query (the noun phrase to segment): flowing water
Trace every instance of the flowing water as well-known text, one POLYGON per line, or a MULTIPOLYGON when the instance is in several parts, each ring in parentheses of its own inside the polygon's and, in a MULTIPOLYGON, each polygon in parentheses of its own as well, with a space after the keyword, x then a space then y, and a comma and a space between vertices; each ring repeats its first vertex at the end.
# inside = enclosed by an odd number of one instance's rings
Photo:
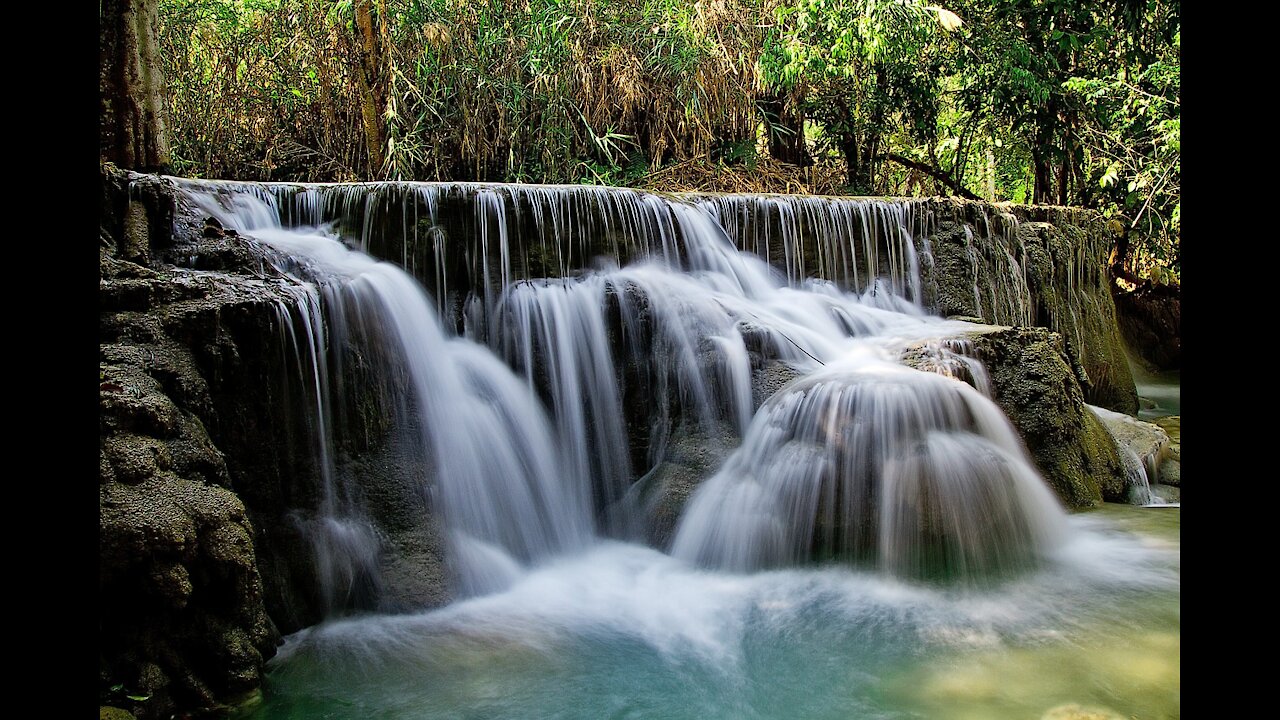
POLYGON ((704 572, 649 548, 608 542, 530 573, 506 591, 417 615, 346 618, 290 636, 275 661, 263 703, 245 712, 252 718, 1020 718, 1064 717, 1071 706, 1107 712, 1099 717, 1177 718, 1179 714, 1178 509, 1146 510, 1112 506, 1069 520, 1074 537, 1043 570, 988 590, 926 587, 838 567, 746 573, 704 572))
POLYGON ((1157 372, 1148 371, 1132 361, 1130 367, 1134 376, 1137 392, 1139 396, 1140 406, 1138 418, 1149 421, 1157 418, 1180 415, 1180 370, 1157 372))
MULTIPOLYGON (((444 230, 458 186, 272 186, 183 182, 185 193, 204 213, 264 244, 295 283, 298 307, 281 309, 281 324, 309 395, 322 501, 306 518, 332 619, 291 636, 273 661, 263 703, 244 711, 251 717, 536 718, 1034 717, 1071 712, 1072 703, 1146 717, 1177 717, 1178 569, 1176 509, 1171 531, 1127 533, 1123 510, 1068 517, 1034 470, 1011 426, 989 397, 982 366, 953 337, 971 326, 931 317, 921 305, 922 220, 911 202, 675 200, 615 189, 467 187, 477 233, 459 252, 444 230), (420 483, 446 529, 455 603, 414 614, 344 616, 357 577, 377 588, 376 556, 386 552, 358 495, 359 479, 337 471, 333 458, 347 365, 359 359, 390 389, 392 430, 420 449, 420 483), (672 438, 697 431, 728 457, 690 497, 668 549, 643 544, 645 517, 627 490, 662 459, 672 438), (398 197, 404 238, 399 256, 384 250, 374 206, 398 197), (754 377, 780 365, 798 378, 756 408, 754 377), (898 360, 910 348, 926 348, 931 372, 908 368, 898 360), (824 241, 806 252, 798 217, 824 241), (399 267, 365 254, 380 247, 399 267), (781 218, 776 238, 760 219, 781 218)), ((1026 314, 1021 294, 1008 312, 1026 314)))

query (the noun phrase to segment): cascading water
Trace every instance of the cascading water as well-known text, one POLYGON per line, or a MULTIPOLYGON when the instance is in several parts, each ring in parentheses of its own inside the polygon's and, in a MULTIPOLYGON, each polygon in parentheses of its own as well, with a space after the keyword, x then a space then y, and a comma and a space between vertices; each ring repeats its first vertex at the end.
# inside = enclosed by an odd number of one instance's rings
MULTIPOLYGON (((538 188, 515 192, 479 186, 473 195, 478 244, 469 262, 482 281, 473 284, 469 335, 485 339, 526 377, 526 395, 544 393, 561 450, 554 466, 535 429, 511 457, 458 442, 454 429, 472 410, 474 398, 441 395, 438 388, 466 386, 465 373, 493 359, 471 344, 470 364, 415 366, 445 343, 408 278, 328 239, 273 228, 275 213, 255 195, 236 194, 229 223, 255 233, 274 248, 312 259, 325 272, 345 278, 344 290, 378 327, 394 327, 436 456, 449 456, 440 490, 448 522, 457 533, 497 546, 523 561, 553 553, 590 535, 592 514, 605 517, 599 529, 617 536, 635 536, 635 513, 618 506, 635 478, 623 398, 628 367, 644 366, 647 389, 673 401, 679 411, 714 437, 713 425, 724 418, 746 442, 692 501, 675 541, 675 553, 686 560, 738 570, 802 562, 812 557, 877 558, 884 569, 916 576, 937 563, 962 576, 1024 564, 1051 548, 1062 515, 994 404, 961 383, 893 363, 894 350, 907 342, 943 337, 959 328, 923 313, 911 205, 872 201, 862 205, 819 200, 771 203, 752 221, 744 197, 706 198, 692 204, 621 191, 538 188), (552 209, 532 213, 537 236, 568 234, 570 244, 590 246, 590 231, 617 232, 624 243, 636 247, 637 261, 566 278, 513 282, 513 221, 507 205, 552 209), (749 221, 768 231, 767 213, 779 215, 787 277, 732 244, 719 221, 729 217, 737 235, 749 221), (752 419, 752 354, 810 373, 804 382, 776 396, 752 419), (800 217, 823 238, 857 235, 861 245, 822 242, 815 255, 818 264, 860 293, 847 293, 831 281, 804 279, 800 217), (567 512, 550 526, 576 540, 526 536, 560 509, 567 512), (566 206, 601 224, 575 223, 566 206)), ((354 207, 351 199, 326 203, 293 188, 294 216, 323 220, 319 207, 354 207)), ((417 186, 434 220, 443 186, 417 186)), ((507 392, 495 371, 474 393, 481 398, 507 392)), ((662 437, 650 442, 644 470, 661 460, 662 437)), ((664 405, 654 425, 667 433, 675 421, 664 405)), ((361 247, 370 245, 370 213, 364 212, 361 247)), ((463 434, 483 435, 483 419, 463 434)))
POLYGON ((312 544, 322 612, 328 615, 349 606, 367 606, 378 591, 377 558, 380 544, 376 534, 354 497, 355 489, 340 476, 335 463, 334 418, 331 408, 326 333, 320 293, 314 284, 303 283, 285 288, 296 299, 292 306, 282 303, 277 315, 283 338, 282 347, 291 349, 293 367, 297 369, 299 386, 307 400, 308 410, 304 415, 309 422, 320 489, 320 503, 314 515, 295 511, 291 518, 312 544))
POLYGON ((699 199, 699 205, 709 212, 730 238, 741 238, 739 248, 765 259, 778 259, 790 284, 799 284, 810 277, 822 277, 851 289, 869 289, 879 283, 889 296, 906 298, 918 306, 922 301, 919 260, 913 240, 917 236, 924 241, 923 251, 928 254, 927 219, 918 214, 912 201, 863 200, 852 202, 829 198, 744 195, 719 195, 699 199))
POLYGON ((1062 511, 1023 455, 1017 437, 995 405, 967 385, 940 375, 917 372, 868 353, 834 362, 771 397, 757 415, 739 451, 699 490, 686 511, 675 540, 674 555, 694 563, 741 571, 798 564, 811 557, 869 561, 882 569, 912 578, 938 574, 971 579, 991 572, 1023 570, 1061 541, 1062 511))
MULTIPOLYGON (((561 459, 551 443, 548 420, 533 396, 492 353, 464 339, 447 337, 440 328, 435 309, 421 287, 402 270, 344 246, 338 239, 320 230, 280 229, 271 208, 259 199, 237 194, 226 204, 221 195, 191 191, 190 197, 225 226, 249 234, 295 261, 289 271, 311 279, 327 289, 325 312, 331 326, 359 328, 392 344, 395 365, 385 370, 402 376, 433 467, 434 495, 449 526, 462 591, 471 593, 497 590, 510 580, 511 559, 524 563, 553 556, 584 546, 591 535, 589 500, 578 487, 562 482, 561 459)), ((347 527, 328 502, 321 507, 321 528, 347 527)), ((312 362, 318 397, 323 397, 328 375, 322 362, 312 362)), ((323 345, 318 325, 309 321, 310 347, 323 345)), ((321 476, 326 498, 333 493, 329 471, 321 476)), ((324 539, 317 544, 326 548, 338 540, 324 539)))
MULTIPOLYGON (((267 703, 260 715, 564 717, 918 717, 931 711, 893 694, 894 683, 910 683, 912 657, 953 654, 1091 627, 1136 595, 1176 588, 1176 558, 1066 517, 993 401, 983 367, 954 335, 973 327, 928 315, 919 267, 928 261, 928 218, 914 202, 739 197, 671 199, 619 189, 394 183, 369 186, 244 185, 179 181, 203 211, 274 249, 318 312, 292 331, 313 379, 317 428, 333 412, 345 346, 371 358, 405 406, 392 423, 423 446, 421 477, 448 532, 463 601, 428 613, 336 621, 292 635, 273 665, 283 699, 267 703), (686 503, 669 555, 630 542, 647 520, 630 492, 665 457, 669 442, 695 428, 730 454, 686 503), (799 377, 756 408, 756 378, 780 366, 799 377), (917 371, 898 362, 906 349, 924 347, 929 359, 917 371), (361 251, 399 262, 436 293, 437 305, 408 274, 361 251), (916 579, 1009 580, 994 592, 983 582, 919 584, 916 579)), ((364 523, 357 492, 338 483, 319 513, 346 528, 364 523)), ((1005 248, 1009 268, 1020 276, 1019 253, 1005 248)), ((1013 303, 1001 312, 1028 316, 1030 305, 1013 303)))
POLYGON ((1129 501, 1134 504, 1152 507, 1167 507, 1166 500, 1151 487, 1160 479, 1160 467, 1168 451, 1169 438, 1163 432, 1127 415, 1089 404, 1088 409, 1104 423, 1112 437, 1119 455, 1129 489, 1129 501), (1136 433, 1144 433, 1141 429, 1144 425, 1148 428, 1145 440, 1132 444, 1136 433), (1158 439, 1152 434, 1152 430, 1159 434, 1158 439), (1143 450, 1140 454, 1135 445, 1143 450))

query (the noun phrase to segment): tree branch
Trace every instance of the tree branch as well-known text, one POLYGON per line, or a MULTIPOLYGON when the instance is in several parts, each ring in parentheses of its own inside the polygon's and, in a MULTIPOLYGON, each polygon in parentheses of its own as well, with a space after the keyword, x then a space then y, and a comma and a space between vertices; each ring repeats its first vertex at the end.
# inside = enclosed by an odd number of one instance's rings
POLYGON ((954 193, 967 199, 976 200, 982 200, 982 198, 954 182, 950 174, 942 170, 922 162, 916 161, 894 153, 883 153, 880 158, 890 160, 903 166, 926 174, 941 182, 947 187, 952 189, 954 193))

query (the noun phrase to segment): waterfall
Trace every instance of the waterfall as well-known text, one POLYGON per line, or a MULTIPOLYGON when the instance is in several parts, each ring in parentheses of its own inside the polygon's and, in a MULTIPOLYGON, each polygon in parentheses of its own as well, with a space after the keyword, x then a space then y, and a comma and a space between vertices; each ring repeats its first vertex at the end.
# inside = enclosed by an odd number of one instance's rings
POLYGON ((320 500, 314 516, 297 511, 290 518, 311 542, 322 611, 331 614, 351 605, 360 606, 369 604, 378 591, 377 560, 381 542, 355 497, 356 491, 338 471, 335 458, 334 417, 332 410, 327 331, 323 317, 320 291, 314 284, 304 282, 286 288, 296 301, 291 305, 281 303, 276 315, 282 335, 282 347, 288 349, 292 362, 285 363, 297 370, 299 387, 307 401, 304 416, 308 422, 320 488, 320 500))
POLYGON ((1062 532, 1062 511, 1023 455, 1017 437, 997 407, 970 386, 942 375, 911 370, 869 352, 830 364, 770 398, 756 415, 740 449, 697 491, 678 528, 673 551, 676 556, 706 566, 743 571, 797 564, 811 557, 868 563, 889 572, 909 577, 943 576, 965 578, 1023 569, 1057 545, 1062 532))
MULTIPOLYGON (((462 592, 484 592, 500 589, 511 573, 494 569, 537 561, 585 546, 592 533, 588 498, 582 488, 561 482, 565 474, 560 456, 552 442, 550 422, 531 391, 492 352, 464 338, 449 337, 440 326, 436 309, 420 285, 400 268, 346 247, 337 237, 318 228, 281 228, 267 199, 241 194, 226 195, 192 188, 187 196, 226 227, 247 233, 284 257, 278 267, 305 286, 324 288, 323 315, 328 328, 356 328, 360 337, 333 332, 326 343, 314 291, 304 293, 309 302, 300 305, 309 356, 301 368, 312 373, 316 399, 316 427, 321 428, 322 448, 331 445, 325 389, 333 383, 323 357, 325 344, 339 356, 353 347, 384 365, 380 371, 396 379, 411 404, 405 424, 417 427, 433 468, 423 478, 447 523, 462 592), (389 347, 367 346, 370 337, 389 347)), ((316 542, 320 566, 330 568, 339 561, 329 549, 342 543, 351 526, 349 511, 328 500, 342 492, 335 484, 330 450, 321 465, 322 501, 316 526, 325 536, 316 542)), ((338 572, 329 568, 321 573, 321 582, 338 572)), ((361 558, 370 555, 366 542, 361 558)))
MULTIPOLYGON (((716 195, 697 199, 732 239, 737 237, 739 249, 769 260, 779 259, 789 283, 797 284, 809 277, 823 277, 851 290, 866 290, 881 282, 886 296, 905 298, 917 306, 921 305, 920 258, 913 241, 916 236, 927 238, 928 220, 919 211, 919 202, 910 200, 844 199, 815 197, 740 195, 716 195)), ((926 255, 930 252, 926 241, 923 249, 926 255)))
MULTIPOLYGON (((586 547, 601 535, 634 540, 644 522, 628 493, 638 478, 662 462, 671 436, 695 428, 730 455, 722 467, 696 490, 679 523, 671 553, 690 563, 739 571, 835 559, 870 565, 903 577, 976 577, 1029 567, 1062 538, 1063 511, 1038 476, 1007 420, 992 403, 983 367, 952 336, 970 327, 926 312, 920 266, 932 262, 927 236, 931 220, 916 201, 736 196, 664 196, 614 188, 466 184, 270 185, 177 181, 203 212, 261 242, 281 257, 277 267, 297 280, 307 300, 289 311, 296 345, 307 350, 297 365, 313 375, 316 427, 333 434, 329 395, 340 394, 344 352, 374 362, 407 407, 393 424, 416 433, 426 459, 421 481, 447 527, 461 593, 484 593, 507 586, 525 567, 586 547), (782 365, 802 377, 755 408, 753 375, 782 365), (905 347, 934 346, 932 372, 910 369, 897 361, 905 347)), ((320 516, 337 528, 367 527, 352 491, 323 471, 320 516)), ((357 543, 363 552, 318 551, 327 567, 367 564, 377 538, 357 543)), ((1023 277, 1015 252, 1004 260, 1016 279, 1023 277)), ((1013 304, 1006 312, 1025 316, 1028 306, 1013 304)))

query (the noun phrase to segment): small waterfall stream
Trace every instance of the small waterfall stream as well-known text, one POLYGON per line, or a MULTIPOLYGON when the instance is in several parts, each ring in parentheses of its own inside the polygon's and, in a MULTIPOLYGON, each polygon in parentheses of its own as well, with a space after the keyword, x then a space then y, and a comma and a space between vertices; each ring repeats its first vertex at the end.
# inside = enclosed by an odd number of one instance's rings
POLYGON ((798 565, 811 557, 867 560, 887 572, 913 578, 943 575, 970 579, 1035 566, 1037 556, 1054 548, 1062 541, 1063 517, 1055 499, 1024 457, 1016 434, 993 403, 965 384, 941 375, 914 371, 873 356, 846 358, 810 375, 769 399, 757 415, 740 448, 700 489, 683 516, 673 554, 699 564, 740 571, 798 565))

